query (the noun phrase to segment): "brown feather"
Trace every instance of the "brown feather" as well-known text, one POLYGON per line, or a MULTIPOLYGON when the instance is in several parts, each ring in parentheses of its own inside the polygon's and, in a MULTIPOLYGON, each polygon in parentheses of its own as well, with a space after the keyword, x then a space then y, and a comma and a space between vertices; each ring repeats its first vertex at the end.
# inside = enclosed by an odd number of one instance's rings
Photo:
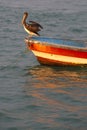
POLYGON ((31 23, 41 28, 42 29, 44 28, 38 23, 34 21, 28 21, 31 23))

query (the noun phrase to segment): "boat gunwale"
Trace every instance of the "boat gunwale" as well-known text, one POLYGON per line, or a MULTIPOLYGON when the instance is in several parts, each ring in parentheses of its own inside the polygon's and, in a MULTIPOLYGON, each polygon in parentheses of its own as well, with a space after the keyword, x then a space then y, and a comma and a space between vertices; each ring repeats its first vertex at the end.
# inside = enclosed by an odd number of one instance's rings
POLYGON ((87 52, 87 47, 81 47, 71 46, 64 44, 66 45, 62 44, 57 43, 59 44, 55 43, 55 44, 51 42, 52 43, 46 42, 42 41, 44 42, 38 40, 28 39, 26 37, 24 41, 29 44, 43 44, 43 45, 57 47, 58 49, 58 47, 71 50, 82 51, 87 52))

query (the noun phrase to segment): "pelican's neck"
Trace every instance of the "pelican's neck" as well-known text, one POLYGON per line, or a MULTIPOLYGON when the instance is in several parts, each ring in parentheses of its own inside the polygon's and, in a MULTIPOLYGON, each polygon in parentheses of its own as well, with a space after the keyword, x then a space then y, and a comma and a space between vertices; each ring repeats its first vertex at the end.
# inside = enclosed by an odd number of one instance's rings
POLYGON ((28 16, 29 15, 25 15, 24 13, 22 20, 22 24, 25 25, 26 24, 26 20, 28 16))

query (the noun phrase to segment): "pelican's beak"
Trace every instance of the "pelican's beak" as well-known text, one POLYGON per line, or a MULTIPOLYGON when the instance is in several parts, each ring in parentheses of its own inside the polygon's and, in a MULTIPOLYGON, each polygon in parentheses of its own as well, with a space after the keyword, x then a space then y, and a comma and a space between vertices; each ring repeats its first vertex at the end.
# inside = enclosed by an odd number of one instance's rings
POLYGON ((23 15, 21 23, 23 25, 26 17, 27 16, 23 15))
POLYGON ((21 25, 23 25, 23 19, 21 22, 21 25))

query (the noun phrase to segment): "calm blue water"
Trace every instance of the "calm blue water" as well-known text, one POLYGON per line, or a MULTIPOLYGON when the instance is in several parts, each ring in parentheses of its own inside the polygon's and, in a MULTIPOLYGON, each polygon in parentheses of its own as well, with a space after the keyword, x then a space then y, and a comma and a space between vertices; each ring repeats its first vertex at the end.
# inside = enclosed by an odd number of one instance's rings
POLYGON ((21 21, 24 11, 28 11, 30 15, 30 19, 38 22, 45 28, 40 32, 41 36, 70 39, 82 40, 87 41, 87 0, 31 0, 19 0, 21 1, 15 0, 0 0, 0 130, 87 130, 87 67, 53 67, 43 66, 39 65, 31 51, 27 52, 24 41, 24 39, 27 35, 22 26, 21 25, 21 21))

